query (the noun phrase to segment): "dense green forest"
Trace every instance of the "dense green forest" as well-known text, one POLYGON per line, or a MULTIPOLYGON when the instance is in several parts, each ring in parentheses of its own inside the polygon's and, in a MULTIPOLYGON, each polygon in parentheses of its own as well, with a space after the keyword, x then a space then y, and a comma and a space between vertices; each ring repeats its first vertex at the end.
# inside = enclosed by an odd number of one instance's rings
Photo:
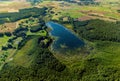
POLYGON ((115 22, 117 23, 113 22, 109 22, 101 20, 96 19, 98 20, 83 21, 83 22, 87 22, 86 23, 82 25, 80 24, 81 22, 77 21, 78 22, 74 22, 74 29, 79 35, 88 40, 92 41, 96 40, 109 41, 120 42, 120 35, 119 37, 120 33, 120 29, 119 31, 120 23, 120 22, 115 22))

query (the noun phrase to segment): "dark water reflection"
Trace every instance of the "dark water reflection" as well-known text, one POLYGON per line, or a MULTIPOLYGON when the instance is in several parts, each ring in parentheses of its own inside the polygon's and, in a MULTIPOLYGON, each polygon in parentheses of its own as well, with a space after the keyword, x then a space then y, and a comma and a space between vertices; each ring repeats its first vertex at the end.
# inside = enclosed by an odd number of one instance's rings
POLYGON ((55 37, 57 37, 57 38, 53 44, 52 45, 53 50, 56 51, 65 51, 74 49, 84 46, 84 42, 80 39, 74 34, 69 30, 63 26, 54 22, 50 22, 52 21, 49 22, 45 25, 48 25, 46 26, 52 29, 50 32, 51 35, 55 37))

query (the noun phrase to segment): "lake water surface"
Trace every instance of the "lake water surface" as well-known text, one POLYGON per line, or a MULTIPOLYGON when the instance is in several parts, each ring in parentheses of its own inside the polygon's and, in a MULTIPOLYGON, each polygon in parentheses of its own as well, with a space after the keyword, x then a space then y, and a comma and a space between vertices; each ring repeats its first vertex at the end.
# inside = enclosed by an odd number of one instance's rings
POLYGON ((46 22, 46 26, 52 29, 50 32, 51 35, 55 37, 56 37, 56 39, 52 45, 53 50, 56 51, 65 51, 74 49, 84 46, 84 42, 80 39, 74 34, 69 30, 63 26, 57 23, 51 21, 47 23, 46 22))

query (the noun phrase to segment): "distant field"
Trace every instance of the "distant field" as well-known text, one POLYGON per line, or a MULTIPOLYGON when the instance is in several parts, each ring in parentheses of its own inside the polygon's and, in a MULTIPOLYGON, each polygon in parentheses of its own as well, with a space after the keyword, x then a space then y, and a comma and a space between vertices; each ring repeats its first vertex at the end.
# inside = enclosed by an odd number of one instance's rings
POLYGON ((10 1, 6 1, 4 2, 0 2, 0 13, 7 12, 18 12, 18 10, 23 8, 27 8, 31 6, 30 3, 24 2, 25 3, 21 2, 14 2, 10 1))
MULTIPOLYGON (((52 1, 54 2, 45 1, 39 4, 40 7, 45 6, 49 7, 53 7, 52 11, 56 13, 52 14, 53 17, 51 18, 56 19, 57 19, 58 21, 59 17, 64 16, 70 16, 74 18, 89 17, 92 19, 97 19, 95 18, 106 20, 113 21, 120 20, 120 13, 117 12, 117 10, 118 10, 120 6, 118 5, 113 5, 108 3, 111 1, 106 0, 100 5, 96 5, 82 6, 75 4, 64 2, 60 2, 52 1)), ((117 0, 115 1, 119 3, 119 1, 117 0)), ((111 0, 112 3, 113 0, 111 0)))

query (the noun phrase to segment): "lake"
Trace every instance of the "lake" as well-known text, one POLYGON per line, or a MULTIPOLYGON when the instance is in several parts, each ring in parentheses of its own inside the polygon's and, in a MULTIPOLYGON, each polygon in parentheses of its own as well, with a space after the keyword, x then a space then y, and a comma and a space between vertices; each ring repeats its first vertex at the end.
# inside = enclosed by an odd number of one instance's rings
POLYGON ((50 35, 55 37, 56 38, 52 45, 52 49, 55 51, 62 51, 73 50, 77 48, 79 48, 83 46, 84 46, 84 42, 80 39, 68 29, 61 25, 57 23, 51 21, 47 23, 46 22, 46 26, 50 28, 51 28, 50 35))

